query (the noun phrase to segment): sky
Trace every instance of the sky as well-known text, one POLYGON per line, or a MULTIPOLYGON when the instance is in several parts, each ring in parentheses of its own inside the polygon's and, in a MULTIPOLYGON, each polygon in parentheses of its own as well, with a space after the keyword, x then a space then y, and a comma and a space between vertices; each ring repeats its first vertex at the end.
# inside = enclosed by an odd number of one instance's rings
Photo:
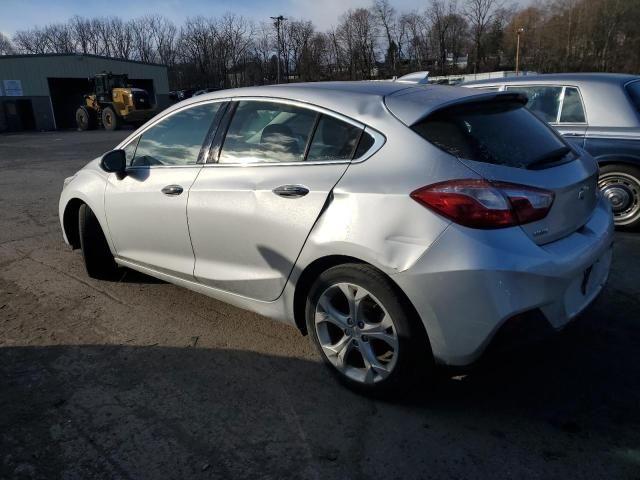
MULTIPOLYGON (((95 16, 119 16, 126 19, 153 13, 161 14, 171 19, 177 24, 181 24, 184 19, 195 16, 218 16, 228 12, 238 13, 257 22, 268 20, 270 16, 282 15, 297 19, 311 19, 319 30, 325 30, 335 25, 341 14, 350 8, 369 7, 373 0, 190 0, 186 1, 166 0, 0 0, 0 32, 10 36, 17 31, 48 23, 63 22, 75 15, 90 17, 95 16)), ((428 0, 391 0, 391 4, 399 11, 423 10, 428 4, 428 0)), ((521 3, 525 0, 516 0, 515 3, 521 3)))

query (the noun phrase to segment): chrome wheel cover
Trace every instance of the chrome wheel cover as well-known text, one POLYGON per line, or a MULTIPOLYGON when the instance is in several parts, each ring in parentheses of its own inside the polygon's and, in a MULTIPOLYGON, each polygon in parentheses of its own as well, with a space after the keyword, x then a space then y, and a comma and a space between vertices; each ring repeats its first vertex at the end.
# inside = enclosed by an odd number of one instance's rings
POLYGON ((604 196, 611 204, 616 224, 621 225, 625 225, 631 223, 637 219, 640 214, 640 182, 637 178, 622 172, 614 172, 603 173, 599 178, 598 185, 604 196))
POLYGON ((354 381, 365 384, 373 384, 385 379, 390 375, 397 363, 399 343, 397 329, 391 317, 379 300, 364 288, 352 283, 338 283, 329 287, 321 295, 314 311, 314 321, 317 338, 328 361, 342 374, 354 381))

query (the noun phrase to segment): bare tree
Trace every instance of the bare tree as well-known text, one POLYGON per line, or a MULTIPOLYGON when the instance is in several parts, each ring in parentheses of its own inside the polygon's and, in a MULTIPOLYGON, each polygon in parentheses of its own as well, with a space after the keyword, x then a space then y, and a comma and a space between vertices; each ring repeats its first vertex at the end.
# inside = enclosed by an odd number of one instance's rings
POLYGON ((336 35, 348 65, 351 79, 366 79, 371 78, 377 74, 374 70, 376 62, 375 53, 376 43, 376 39, 378 32, 376 22, 372 13, 366 9, 360 8, 355 10, 350 10, 343 15, 336 31, 336 35))
POLYGON ((397 40, 396 10, 390 4, 389 0, 375 0, 374 4, 372 8, 374 14, 384 31, 387 41, 386 61, 390 69, 390 74, 397 75, 397 65, 399 57, 399 43, 397 40))
POLYGON ((473 72, 475 73, 479 70, 481 61, 483 54, 482 49, 484 37, 488 26, 492 20, 497 8, 501 5, 500 0, 466 0, 466 4, 464 10, 470 24, 474 49, 474 53, 473 72))
POLYGON ((246 57, 250 50, 253 27, 252 23, 243 17, 235 14, 226 14, 221 20, 219 26, 219 34, 217 40, 217 49, 221 58, 220 68, 225 86, 228 82, 233 86, 240 86, 243 79, 243 72, 238 68, 245 62, 246 57), (228 76, 229 69, 233 74, 229 80, 228 76))
POLYGON ((0 35, 0 54, 15 53, 35 54, 76 52, 167 64, 172 87, 237 86, 274 82, 278 64, 275 52, 282 51, 280 63, 287 81, 341 79, 363 79, 426 69, 444 72, 451 70, 513 69, 517 29, 524 28, 520 51, 521 65, 543 72, 556 71, 612 71, 637 72, 640 68, 640 0, 546 0, 511 10, 500 7, 503 0, 431 0, 425 12, 399 12, 390 0, 374 0, 370 8, 349 10, 339 17, 336 26, 324 33, 318 31, 308 19, 288 19, 280 30, 279 42, 270 23, 260 23, 257 28, 246 18, 233 14, 210 18, 200 17, 188 19, 179 27, 167 18, 157 15, 125 20, 117 17, 93 18, 73 17, 64 23, 55 23, 16 32, 11 41, 0 35), (465 67, 457 60, 466 54, 470 64, 465 67), (463 7, 459 11, 456 1, 463 7))
POLYGON ((34 29, 30 30, 18 31, 13 37, 13 44, 19 53, 32 54, 38 54, 51 53, 47 51, 48 44, 47 40, 40 29, 34 29))
POLYGON ((434 48, 438 53, 438 64, 441 74, 444 74, 446 70, 448 48, 449 32, 455 13, 456 4, 452 2, 446 3, 445 0, 432 0, 430 7, 427 12, 431 25, 431 37, 434 48))
POLYGON ((114 54, 116 57, 127 60, 131 58, 133 46, 133 26, 131 22, 124 22, 118 18, 111 18, 110 21, 112 34, 113 36, 112 42, 114 54))
POLYGON ((0 32, 0 55, 10 55, 14 53, 15 53, 15 51, 11 42, 10 39, 0 32))
POLYGON ((170 66, 175 63, 177 54, 177 28, 171 21, 159 15, 149 17, 149 26, 154 46, 157 53, 157 57, 160 63, 170 66))
POLYGON ((154 21, 154 16, 148 16, 135 19, 130 24, 132 29, 133 47, 132 49, 134 58, 142 62, 148 63, 152 63, 156 61, 157 52, 154 47, 153 32, 152 24, 154 21))
POLYGON ((400 23, 403 29, 406 33, 406 44, 405 50, 407 53, 408 59, 413 70, 423 70, 426 66, 430 54, 429 41, 429 27, 428 29, 426 18, 416 12, 412 12, 407 14, 402 15, 400 19, 400 23))

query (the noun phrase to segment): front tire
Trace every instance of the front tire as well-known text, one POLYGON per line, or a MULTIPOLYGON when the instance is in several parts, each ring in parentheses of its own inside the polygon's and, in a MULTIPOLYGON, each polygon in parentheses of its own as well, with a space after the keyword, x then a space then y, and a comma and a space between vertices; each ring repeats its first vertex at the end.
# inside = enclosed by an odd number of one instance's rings
POLYGON ((79 235, 81 248, 87 273, 90 277, 98 279, 112 279, 117 275, 118 269, 110 250, 105 236, 99 223, 95 215, 87 205, 84 204, 80 206, 78 219, 79 223, 79 235))
POLYGON ((76 121, 78 129, 82 131, 90 130, 95 129, 96 123, 94 114, 92 114, 86 106, 80 106, 76 112, 76 121))
POLYGON ((622 227, 632 229, 638 229, 640 226, 640 168, 631 165, 619 164, 609 164, 601 167, 599 176, 598 185, 604 195, 610 202, 613 210, 616 227, 622 227))
POLYGON ((330 268, 321 274, 311 288, 306 303, 306 321, 311 340, 319 352, 325 363, 344 385, 361 393, 376 395, 402 391, 421 377, 431 372, 433 360, 427 336, 417 316, 397 287, 383 273, 368 265, 356 264, 346 264, 330 268))
POLYGON ((120 120, 116 113, 112 107, 105 107, 102 111, 102 123, 105 129, 111 131, 118 130, 120 127, 120 120))

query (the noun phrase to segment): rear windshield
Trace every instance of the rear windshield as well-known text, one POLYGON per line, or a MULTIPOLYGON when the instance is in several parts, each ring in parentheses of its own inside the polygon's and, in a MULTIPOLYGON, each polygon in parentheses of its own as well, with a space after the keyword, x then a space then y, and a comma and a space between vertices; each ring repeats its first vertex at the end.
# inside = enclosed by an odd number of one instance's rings
POLYGON ((638 112, 640 112, 640 80, 632 82, 626 85, 627 92, 628 92, 630 97, 638 112))
POLYGON ((471 104, 454 107, 436 113, 411 128, 425 139, 445 151, 460 158, 519 168, 539 168, 541 165, 570 159, 568 155, 574 156, 568 146, 541 121, 519 103, 503 101, 489 104, 485 103, 471 104))

